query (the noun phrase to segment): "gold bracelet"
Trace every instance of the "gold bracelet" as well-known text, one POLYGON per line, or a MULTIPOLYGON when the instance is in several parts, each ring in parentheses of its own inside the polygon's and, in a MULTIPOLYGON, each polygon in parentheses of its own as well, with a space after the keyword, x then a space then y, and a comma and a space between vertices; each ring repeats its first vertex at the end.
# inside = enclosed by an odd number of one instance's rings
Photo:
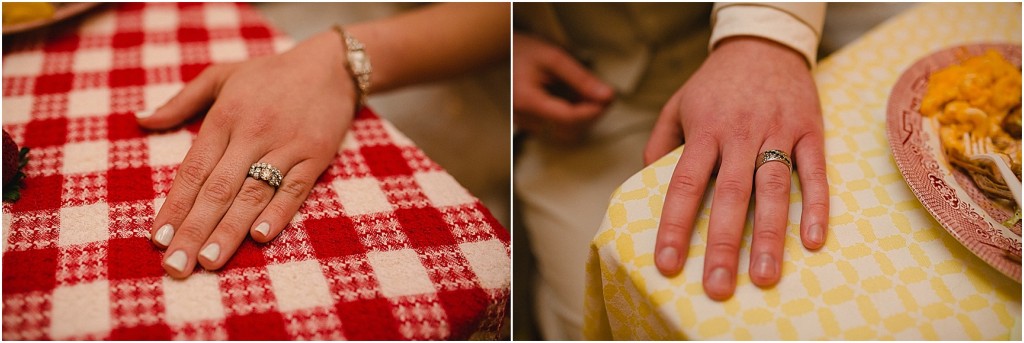
POLYGON ((370 82, 372 70, 369 57, 366 53, 364 45, 346 32, 341 26, 336 24, 333 29, 342 36, 342 42, 346 50, 347 60, 346 67, 351 74, 356 85, 359 99, 358 105, 363 107, 366 103, 366 98, 369 93, 371 83, 370 82))

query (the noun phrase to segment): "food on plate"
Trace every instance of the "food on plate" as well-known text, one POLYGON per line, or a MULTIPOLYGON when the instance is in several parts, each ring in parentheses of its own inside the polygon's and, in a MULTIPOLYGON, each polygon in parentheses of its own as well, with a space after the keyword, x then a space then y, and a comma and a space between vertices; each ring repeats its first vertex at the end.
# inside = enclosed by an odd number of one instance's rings
POLYGON ((929 78, 927 90, 921 104, 920 111, 924 116, 934 118, 938 123, 939 138, 948 161, 971 176, 975 183, 990 199, 1003 199, 1013 203, 1012 194, 998 173, 986 162, 973 161, 965 155, 964 138, 967 134, 976 139, 990 139, 994 152, 1006 155, 1011 162, 1010 166, 1017 178, 1021 180, 1021 70, 994 50, 988 50, 983 55, 966 58, 960 62, 933 73, 929 78))
POLYGON ((45 2, 22 2, 18 3, 4 2, 2 5, 2 21, 3 25, 11 25, 52 18, 56 8, 54 4, 45 2))

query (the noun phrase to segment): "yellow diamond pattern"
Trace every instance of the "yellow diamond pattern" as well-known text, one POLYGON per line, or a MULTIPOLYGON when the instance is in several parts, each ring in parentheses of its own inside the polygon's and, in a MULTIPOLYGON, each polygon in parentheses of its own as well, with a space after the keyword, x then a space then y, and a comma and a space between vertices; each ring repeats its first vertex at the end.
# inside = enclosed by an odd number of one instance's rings
MULTIPOLYGON (((710 196, 702 207, 684 272, 673 278, 662 277, 653 265, 653 248, 664 195, 681 148, 628 179, 611 198, 607 216, 592 243, 586 298, 585 335, 593 339, 726 339, 873 340, 884 339, 1003 340, 1020 336, 1021 285, 988 266, 940 227, 909 190, 892 159, 885 134, 886 107, 889 92, 903 70, 922 57, 949 46, 981 42, 1021 42, 1021 3, 943 3, 918 5, 883 24, 820 63, 815 73, 825 117, 826 149, 831 198, 830 231, 825 247, 816 253, 805 250, 799 240, 800 199, 798 180, 794 177, 782 282, 770 290, 753 286, 746 272, 749 254, 742 252, 736 295, 726 302, 714 302, 704 295, 701 284, 710 201, 710 196)), ((744 250, 750 245, 749 234, 743 241, 744 250)))

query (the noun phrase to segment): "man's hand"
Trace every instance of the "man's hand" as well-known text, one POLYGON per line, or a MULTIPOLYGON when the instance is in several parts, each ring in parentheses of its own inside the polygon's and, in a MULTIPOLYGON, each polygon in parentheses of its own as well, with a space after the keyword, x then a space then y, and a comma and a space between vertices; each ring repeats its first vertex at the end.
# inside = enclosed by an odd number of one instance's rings
POLYGON ((703 276, 704 288, 709 297, 718 300, 730 299, 735 290, 739 249, 750 198, 755 197, 754 230, 749 273, 754 284, 768 288, 779 281, 789 212, 790 172, 784 163, 770 162, 755 171, 755 160, 760 152, 777 149, 790 154, 799 177, 803 194, 803 212, 800 225, 803 245, 809 249, 818 249, 824 245, 828 218, 829 199, 825 165, 822 117, 816 87, 802 55, 782 45, 757 37, 734 37, 722 41, 691 79, 674 95, 664 107, 645 150, 645 162, 649 164, 677 147, 685 139, 686 147, 674 171, 664 204, 657 238, 655 260, 657 268, 665 275, 674 275, 680 272, 685 262, 696 218, 709 180, 717 168, 717 187, 713 198, 703 276))

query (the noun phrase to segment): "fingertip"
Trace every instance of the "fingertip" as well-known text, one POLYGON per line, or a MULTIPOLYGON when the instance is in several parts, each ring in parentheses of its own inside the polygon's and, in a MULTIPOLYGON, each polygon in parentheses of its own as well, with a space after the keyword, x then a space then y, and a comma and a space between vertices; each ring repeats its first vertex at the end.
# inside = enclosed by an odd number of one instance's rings
POLYGON ((614 98, 615 92, 610 86, 600 83, 599 83, 590 88, 589 95, 591 99, 596 101, 603 102, 610 102, 614 98))
POLYGON ((731 272, 724 267, 716 267, 710 271, 704 281, 704 285, 705 293, 712 299, 718 301, 728 300, 734 294, 735 288, 735 274, 731 272))
POLYGON ((215 242, 207 244, 199 253, 198 262, 205 270, 213 271, 220 268, 222 264, 217 262, 220 260, 221 253, 221 249, 219 244, 215 242))
POLYGON ((140 121, 144 121, 145 119, 150 117, 155 111, 156 110, 147 109, 143 109, 135 112, 135 117, 140 121))
POLYGON ((250 236, 256 241, 260 243, 266 243, 273 239, 273 236, 270 235, 270 224, 265 221, 258 225, 250 232, 250 236))
POLYGON ((165 113, 170 110, 158 109, 153 110, 141 110, 135 113, 137 124, 144 129, 153 130, 162 130, 172 128, 180 124, 187 118, 182 116, 165 113))
POLYGON ((802 240, 805 247, 810 250, 817 250, 823 247, 825 242, 825 229, 823 225, 818 223, 816 223, 809 226, 806 230, 802 236, 802 240))
POLYGON ((749 275, 752 282, 759 287, 764 288, 772 287, 780 280, 779 263, 770 253, 763 253, 752 259, 749 269, 749 275))
POLYGON ((150 239, 152 243, 156 246, 161 249, 166 249, 169 245, 174 235, 174 230, 172 225, 168 223, 169 224, 165 224, 158 229, 152 232, 150 239))
POLYGON ((187 255, 183 250, 177 250, 169 254, 165 254, 164 260, 162 262, 162 266, 170 277, 177 279, 183 279, 188 277, 194 268, 195 262, 189 264, 190 260, 187 255))
POLYGON ((141 127, 147 129, 158 129, 153 125, 153 121, 150 119, 157 110, 151 109, 142 109, 134 113, 136 120, 137 124, 141 127))
POLYGON ((669 277, 677 275, 681 270, 680 265, 681 267, 679 252, 675 247, 669 246, 665 246, 658 251, 656 255, 655 263, 660 273, 665 276, 669 277))

